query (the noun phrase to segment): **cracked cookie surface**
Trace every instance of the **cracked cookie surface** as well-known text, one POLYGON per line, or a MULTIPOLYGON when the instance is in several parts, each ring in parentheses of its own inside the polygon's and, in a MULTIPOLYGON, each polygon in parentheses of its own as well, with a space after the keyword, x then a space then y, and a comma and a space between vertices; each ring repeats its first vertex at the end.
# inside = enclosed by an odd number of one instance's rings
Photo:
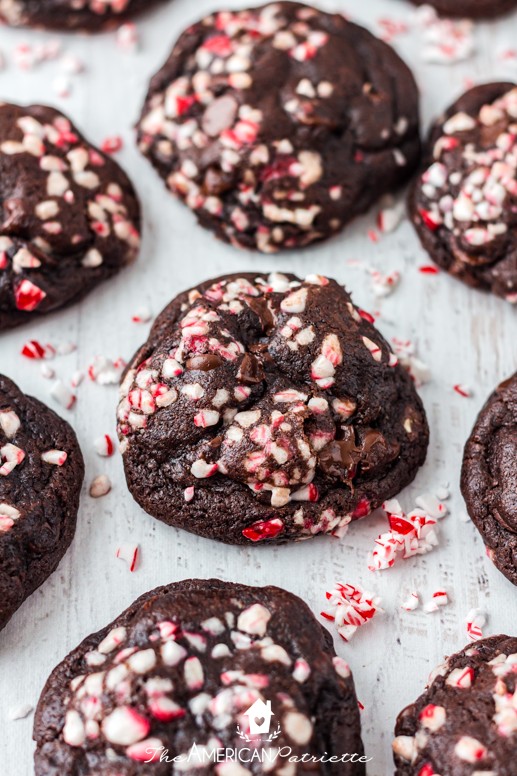
POLYGON ((373 325, 370 316, 354 306, 348 293, 334 281, 314 274, 303 281, 289 274, 256 275, 251 273, 217 278, 179 295, 158 317, 148 339, 129 364, 122 386, 118 414, 118 428, 127 482, 132 495, 146 511, 169 524, 228 543, 283 542, 324 533, 343 534, 350 521, 366 515, 409 483, 425 459, 429 433, 424 411, 411 379, 373 325))

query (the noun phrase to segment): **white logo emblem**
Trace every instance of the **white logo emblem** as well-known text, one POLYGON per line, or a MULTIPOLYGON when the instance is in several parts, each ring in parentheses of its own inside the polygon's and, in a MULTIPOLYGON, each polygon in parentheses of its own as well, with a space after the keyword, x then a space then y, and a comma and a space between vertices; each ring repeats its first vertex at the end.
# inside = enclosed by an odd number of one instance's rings
POLYGON ((249 735, 243 731, 237 725, 237 732, 240 737, 247 742, 254 740, 249 736, 258 737, 266 736, 268 742, 275 740, 281 733, 280 724, 275 731, 271 732, 272 718, 275 716, 271 706, 271 701, 265 702, 259 699, 246 711, 242 715, 248 718, 249 735))

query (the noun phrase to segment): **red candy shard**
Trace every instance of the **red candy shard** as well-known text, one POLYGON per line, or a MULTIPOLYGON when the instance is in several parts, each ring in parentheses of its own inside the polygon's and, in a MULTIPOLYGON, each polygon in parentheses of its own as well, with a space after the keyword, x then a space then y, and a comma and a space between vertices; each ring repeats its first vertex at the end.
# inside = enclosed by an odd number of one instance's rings
POLYGON ((107 154, 112 154, 117 152, 121 150, 123 146, 123 139, 119 136, 112 136, 106 138, 103 142, 101 147, 103 152, 107 154))
POLYGON ((38 341, 34 340, 29 340, 22 346, 21 354, 27 358, 37 360, 45 358, 45 349, 38 341))
POLYGON ((251 541, 256 542, 275 537, 283 531, 284 526, 283 521, 277 518, 275 518, 265 521, 259 521, 246 528, 242 532, 243 536, 251 541))
POLYGON ((419 268, 419 272, 423 274, 426 274, 435 275, 439 273, 439 269, 436 267, 432 265, 424 265, 420 267, 419 268))
POLYGON ((432 231, 436 231, 440 225, 439 221, 434 218, 431 212, 423 209, 419 209, 419 214, 425 226, 432 231))
POLYGON ((45 292, 30 281, 25 279, 15 288, 15 303, 18 310, 30 312, 35 310, 46 296, 45 292))
POLYGON ((356 519, 364 517, 370 514, 371 510, 370 503, 366 497, 360 500, 352 514, 352 519, 356 519))

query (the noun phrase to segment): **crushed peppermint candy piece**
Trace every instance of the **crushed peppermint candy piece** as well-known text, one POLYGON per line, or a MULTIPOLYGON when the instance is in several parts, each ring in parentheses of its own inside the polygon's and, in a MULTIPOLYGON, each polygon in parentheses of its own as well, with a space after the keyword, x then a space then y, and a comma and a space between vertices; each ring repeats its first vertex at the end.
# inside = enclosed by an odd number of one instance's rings
MULTIPOLYGON (((435 527, 438 519, 446 514, 446 510, 443 510, 431 503, 434 513, 430 514, 424 509, 416 509, 408 514, 404 513, 398 501, 393 499, 386 502, 383 506, 390 527, 389 531, 378 536, 375 542, 375 549, 368 555, 368 569, 373 572, 392 568, 398 559, 407 559, 415 555, 421 555, 430 552, 438 543, 435 527), (435 516, 438 511, 439 515, 435 516)), ((427 499, 420 497, 421 503, 427 503, 427 499)))
POLYGON ((474 25, 472 21, 467 19, 453 19, 440 17, 434 8, 426 5, 416 11, 415 15, 416 27, 420 30, 422 37, 421 55, 424 61, 435 64, 449 64, 466 60, 472 56, 475 50, 473 33, 474 25))
POLYGON ((472 395, 472 390, 468 387, 462 384, 454 384, 453 389, 456 393, 465 398, 470 398, 472 395))
POLYGON ((90 485, 89 491, 89 495, 93 498, 98 498, 102 497, 106 495, 111 491, 112 487, 111 480, 105 475, 99 475, 93 479, 90 485))
POLYGON ((94 446, 96 453, 100 456, 104 457, 108 457, 112 456, 115 451, 115 446, 113 441, 110 435, 105 434, 94 439, 94 446))
POLYGON ((445 606, 449 604, 449 599, 446 590, 438 590, 433 593, 431 600, 423 604, 423 611, 426 613, 432 613, 436 611, 441 607, 445 606))
POLYGON ((59 380, 55 382, 50 391, 50 396, 54 399, 66 409, 71 410, 76 401, 76 395, 66 386, 62 380, 59 380))
POLYGON ((358 628, 370 621, 376 614, 384 612, 380 607, 381 599, 373 594, 364 591, 360 588, 350 584, 337 583, 332 591, 326 593, 327 601, 327 608, 321 612, 322 617, 334 622, 340 636, 346 641, 350 641, 355 634, 358 628))
POLYGON ((400 607, 406 611, 413 611, 417 609, 420 604, 420 600, 419 596, 417 592, 411 592, 407 599, 405 599, 400 607))
POLYGON ((116 558, 123 560, 128 564, 130 572, 135 572, 139 559, 140 552, 139 551, 139 544, 123 543, 116 549, 116 558))
POLYGON ((478 608, 470 610, 465 620, 466 624, 467 634, 471 641, 476 641, 483 638, 483 632, 482 630, 486 623, 487 619, 485 612, 478 608))
POLYGON ((33 705, 26 703, 11 708, 8 712, 8 718, 13 721, 20 720, 26 718, 34 709, 33 705))
POLYGON ((132 322, 137 323, 146 323, 150 321, 152 317, 152 313, 148 307, 139 307, 136 311, 131 318, 132 322))
POLYGON ((100 385, 118 385, 123 371, 125 367, 125 363, 123 359, 119 358, 114 361, 104 356, 96 356, 93 361, 88 367, 87 373, 90 379, 100 385))
POLYGON ((421 387, 431 380, 431 373, 427 365, 416 356, 416 346, 411 340, 402 340, 398 338, 392 338, 392 348, 400 363, 409 373, 415 383, 416 387, 421 387))
POLYGON ((60 466, 64 465, 68 457, 67 452, 53 449, 45 452, 41 454, 41 458, 43 462, 53 465, 60 466))

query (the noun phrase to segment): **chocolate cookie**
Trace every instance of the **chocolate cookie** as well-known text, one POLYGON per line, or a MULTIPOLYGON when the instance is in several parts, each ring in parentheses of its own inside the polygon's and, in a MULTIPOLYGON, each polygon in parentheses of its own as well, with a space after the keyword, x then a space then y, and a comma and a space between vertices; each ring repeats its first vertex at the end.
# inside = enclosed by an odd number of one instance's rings
POLYGON ((129 18, 146 10, 151 6, 157 4, 159 0, 0 0, 0 20, 12 26, 32 26, 52 30, 97 32, 106 29, 117 26, 129 18))
POLYGON ((415 5, 429 5, 433 7, 441 14, 445 16, 456 17, 485 18, 493 18, 513 10, 517 7, 517 0, 411 0, 415 5))
POLYGON ((23 394, 12 381, 0 374, 0 630, 4 627, 17 609, 54 571, 72 541, 75 531, 80 492, 84 474, 83 460, 75 434, 69 425, 41 402, 23 394))
POLYGON ((411 482, 426 456, 428 429, 424 409, 411 380, 367 315, 352 304, 349 294, 334 281, 314 274, 301 281, 294 276, 249 274, 221 277, 177 296, 156 319, 148 340, 133 357, 123 380, 118 415, 118 427, 128 488, 145 511, 169 524, 228 543, 281 542, 327 533, 342 535, 350 521, 366 515, 411 482))
POLYGON ((0 161, 2 168, 0 190, 4 219, 0 227, 0 330, 12 327, 78 300, 103 280, 113 275, 136 257, 139 244, 140 210, 135 192, 127 176, 113 160, 89 144, 65 116, 52 108, 43 106, 24 107, 3 103, 0 107, 0 161))
POLYGON ((330 635, 317 623, 308 607, 297 597, 276 587, 255 588, 213 580, 187 580, 145 593, 109 626, 85 639, 52 673, 39 700, 34 727, 36 776, 77 776, 81 774, 168 774, 201 772, 221 776, 310 773, 362 776, 365 772, 358 706, 350 670, 344 660, 335 656, 330 635), (305 756, 312 765, 294 766, 287 758, 305 756))
POLYGON ((367 210, 382 194, 405 182, 420 158, 418 92, 411 72, 391 48, 339 14, 331 15, 299 3, 279 2, 240 12, 223 11, 207 17, 184 32, 164 66, 152 80, 138 128, 138 145, 173 191, 194 210, 201 224, 235 246, 271 253, 283 248, 295 248, 330 237, 358 214, 367 210))
POLYGON ((437 264, 469 285, 495 293, 513 303, 517 302, 517 87, 510 83, 494 83, 473 88, 452 105, 433 127, 428 141, 423 174, 418 177, 410 196, 411 216, 423 245, 437 264))
POLYGON ((402 711, 397 721, 393 746, 397 776, 492 776, 516 776, 517 728, 517 638, 501 635, 478 641, 451 657, 431 675, 427 689, 416 702, 402 711))
POLYGON ((461 488, 471 518, 481 534, 487 549, 487 554, 497 567, 513 584, 517 585, 517 373, 496 389, 480 412, 472 433, 465 447, 461 481, 461 488))

